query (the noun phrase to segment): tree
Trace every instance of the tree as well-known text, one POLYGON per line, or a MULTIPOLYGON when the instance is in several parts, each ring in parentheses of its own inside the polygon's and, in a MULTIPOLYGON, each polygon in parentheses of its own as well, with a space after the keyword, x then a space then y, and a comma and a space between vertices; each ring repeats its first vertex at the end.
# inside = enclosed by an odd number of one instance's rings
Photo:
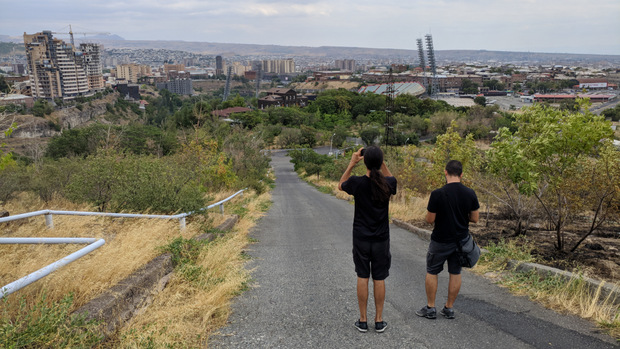
MULTIPOLYGON (((502 178, 508 179, 515 184, 521 193, 535 197, 540 204, 548 221, 554 228, 556 236, 556 248, 563 251, 565 244, 564 227, 584 205, 578 202, 584 198, 573 194, 576 177, 587 162, 597 162, 602 160, 602 152, 605 147, 605 140, 609 140, 613 135, 610 125, 602 117, 592 114, 588 109, 587 100, 578 100, 583 113, 556 109, 541 105, 536 105, 526 109, 522 114, 516 114, 514 123, 518 128, 514 133, 505 128, 500 129, 497 141, 492 144, 493 156, 500 158, 504 168, 498 175, 502 178)), ((602 176, 598 176, 597 181, 609 181, 602 176)))
POLYGON ((10 91, 10 87, 3 75, 0 75, 0 92, 7 93, 10 91))
POLYGON ((430 155, 431 165, 427 170, 427 176, 429 180, 430 188, 437 188, 445 184, 444 173, 443 171, 447 162, 451 160, 459 160, 463 165, 464 173, 474 173, 473 169, 478 167, 478 159, 475 145, 472 134, 466 136, 465 138, 461 137, 457 130, 457 124, 453 120, 444 134, 437 136, 437 141, 430 155))
POLYGON ((468 79, 463 79, 461 85, 461 91, 466 94, 477 94, 479 85, 473 82, 472 80, 468 79))
MULTIPOLYGON (((0 143, 0 171, 1 171, 6 168, 15 164, 15 161, 12 156, 12 153, 8 152, 8 153, 3 152, 1 148, 5 146, 5 143, 0 143)), ((18 124, 14 123, 11 123, 11 124, 7 129, 3 131, 5 139, 6 138, 8 138, 16 128, 18 124)))
POLYGON ((491 90, 503 91, 505 88, 505 84, 499 81, 500 80, 490 79, 492 80, 485 81, 483 84, 483 86, 487 87, 491 90))
POLYGON ((376 127, 370 127, 366 128, 360 132, 360 136, 365 144, 369 146, 374 144, 375 140, 379 137, 381 133, 380 132, 376 127))
POLYGON ((482 107, 486 106, 486 98, 483 96, 478 96, 474 98, 474 102, 479 105, 484 106, 482 107))
POLYGON ((45 100, 40 99, 35 102, 33 107, 32 110, 33 115, 39 117, 43 117, 52 113, 53 111, 53 107, 45 100))

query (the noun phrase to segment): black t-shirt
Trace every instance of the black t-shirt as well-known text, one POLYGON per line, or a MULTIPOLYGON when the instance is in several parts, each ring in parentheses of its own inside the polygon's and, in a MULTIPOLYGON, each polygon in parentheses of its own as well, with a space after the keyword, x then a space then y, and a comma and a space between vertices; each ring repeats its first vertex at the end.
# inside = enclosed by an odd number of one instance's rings
POLYGON ((441 188, 434 190, 431 194, 427 208, 429 212, 436 213, 435 221, 431 239, 437 242, 453 242, 457 239, 460 240, 466 238, 469 230, 469 218, 470 212, 478 210, 480 206, 475 191, 458 182, 447 184, 441 188))
MULTIPOLYGON (((342 189, 349 194, 354 196, 355 202, 355 210, 353 224, 353 238, 362 240, 373 241, 381 241, 389 239, 389 216, 388 218, 389 200, 384 203, 373 202, 371 191, 371 181, 369 177, 365 175, 363 176, 352 176, 346 181, 342 183, 342 189)), ((392 195, 396 194, 397 182, 396 177, 385 177, 392 195)))

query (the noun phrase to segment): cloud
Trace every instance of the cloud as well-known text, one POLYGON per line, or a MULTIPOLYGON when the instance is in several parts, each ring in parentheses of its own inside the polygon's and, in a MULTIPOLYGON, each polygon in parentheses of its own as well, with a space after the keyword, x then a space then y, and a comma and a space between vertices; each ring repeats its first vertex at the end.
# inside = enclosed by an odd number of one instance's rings
POLYGON ((0 13, 0 34, 19 35, 25 31, 31 33, 45 29, 55 30, 71 24, 75 27, 118 34, 128 39, 205 41, 309 46, 350 46, 404 48, 415 49, 415 39, 427 33, 433 33, 436 49, 470 49, 542 51, 552 49, 556 52, 611 53, 620 54, 620 23, 617 19, 620 12, 620 2, 616 0, 599 0, 594 3, 572 0, 434 0, 403 1, 399 0, 337 0, 302 0, 296 1, 274 0, 209 0, 205 1, 155 0, 120 1, 116 0, 62 1, 37 0, 16 2, 0 1, 3 9, 11 8, 0 13))

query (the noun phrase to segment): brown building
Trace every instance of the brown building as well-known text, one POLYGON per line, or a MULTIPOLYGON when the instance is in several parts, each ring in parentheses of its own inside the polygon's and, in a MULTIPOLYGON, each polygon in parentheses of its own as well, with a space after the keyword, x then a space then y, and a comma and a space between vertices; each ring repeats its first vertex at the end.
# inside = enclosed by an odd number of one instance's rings
POLYGON ((258 102, 258 109, 265 109, 271 106, 278 107, 305 106, 307 99, 299 98, 298 99, 297 94, 293 89, 281 88, 274 88, 267 91, 267 96, 259 99, 258 102))

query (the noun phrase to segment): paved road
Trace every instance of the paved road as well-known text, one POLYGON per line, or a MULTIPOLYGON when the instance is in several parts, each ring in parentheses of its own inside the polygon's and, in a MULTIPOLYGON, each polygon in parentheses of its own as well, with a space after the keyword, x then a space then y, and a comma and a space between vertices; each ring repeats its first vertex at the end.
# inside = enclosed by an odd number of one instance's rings
MULTIPOLYGON (((351 234, 353 207, 350 203, 319 192, 298 178, 289 159, 282 154, 275 154, 272 162, 277 178, 271 208, 258 224, 251 235, 260 241, 250 246, 253 283, 250 289, 234 300, 233 312, 228 325, 210 340, 209 346, 219 348, 502 348, 617 348, 614 339, 596 333, 591 323, 572 316, 559 315, 521 297, 515 297, 481 277, 465 271, 462 290, 455 306, 457 319, 451 320, 441 318, 430 320, 417 317, 413 312, 425 304, 424 282, 426 242, 405 230, 391 225, 392 269, 386 283, 387 291, 384 318, 389 324, 386 331, 380 334, 371 329, 368 333, 359 333, 353 325, 358 316, 355 288, 356 279, 351 254, 351 234)), ((447 277, 441 273, 438 303, 446 299, 447 277)), ((369 319, 375 315, 371 294, 369 305, 369 319)))

